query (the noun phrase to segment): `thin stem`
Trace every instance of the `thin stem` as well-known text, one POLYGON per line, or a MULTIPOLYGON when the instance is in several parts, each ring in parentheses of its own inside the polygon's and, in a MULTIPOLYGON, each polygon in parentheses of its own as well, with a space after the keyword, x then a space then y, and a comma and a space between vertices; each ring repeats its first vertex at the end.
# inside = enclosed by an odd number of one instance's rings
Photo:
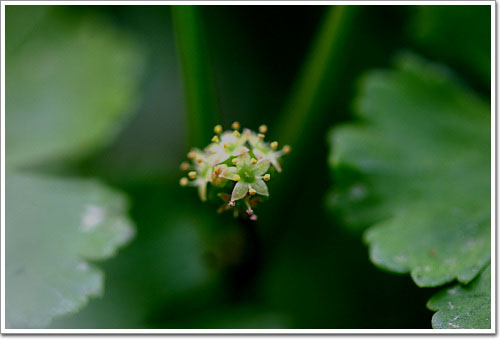
POLYGON ((199 9, 195 6, 178 5, 180 6, 172 6, 172 12, 173 22, 179 57, 182 70, 187 110, 189 145, 201 147, 209 141, 212 133, 212 129, 218 120, 218 113, 216 96, 215 83, 210 65, 208 50, 206 44, 206 40, 203 35, 202 20, 199 9))
POLYGON ((332 87, 342 85, 335 82, 335 77, 346 64, 340 61, 345 56, 346 42, 354 22, 354 18, 358 10, 358 6, 331 6, 328 10, 307 58, 295 83, 290 96, 278 121, 276 135, 279 140, 292 146, 293 151, 292 158, 301 158, 305 149, 309 138, 322 123, 320 116, 325 112, 325 104, 334 93, 332 87))
MULTIPOLYGON (((307 58, 303 65, 276 126, 276 130, 273 136, 283 144, 289 144, 292 148, 292 152, 284 158, 283 171, 279 179, 274 183, 272 188, 275 201, 275 208, 290 208, 290 201, 279 197, 289 196, 291 186, 295 194, 307 184, 309 175, 299 171, 304 171, 303 161, 309 162, 318 161, 315 157, 325 158, 322 150, 325 139, 325 129, 331 123, 335 108, 330 109, 328 105, 337 90, 345 86, 345 75, 341 75, 348 63, 349 49, 347 42, 351 36, 360 6, 329 6, 311 47, 307 58), (302 178, 298 183, 296 178, 302 178)), ((281 218, 276 214, 275 219, 281 218)))

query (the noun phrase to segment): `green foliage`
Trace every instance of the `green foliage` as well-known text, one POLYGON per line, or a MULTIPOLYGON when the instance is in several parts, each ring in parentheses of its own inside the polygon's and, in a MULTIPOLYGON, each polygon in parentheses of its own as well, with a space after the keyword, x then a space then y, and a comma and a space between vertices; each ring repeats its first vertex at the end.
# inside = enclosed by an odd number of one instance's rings
POLYGON ((85 17, 66 17, 61 9, 39 6, 6 6, 6 17, 7 34, 6 39, 6 122, 9 127, 6 131, 6 153, 8 166, 23 166, 79 156, 89 152, 106 142, 117 132, 137 101, 138 77, 141 73, 142 59, 135 41, 95 18, 85 17), (28 25, 22 24, 30 20, 34 20, 28 25))
POLYGON ((159 326, 152 323, 152 319, 161 321, 162 327, 175 328, 187 328, 194 325, 172 324, 179 318, 178 313, 188 312, 189 308, 203 302, 212 291, 213 287, 220 277, 220 269, 240 254, 241 235, 233 222, 220 223, 220 216, 214 213, 213 208, 200 208, 199 202, 191 198, 191 192, 184 192, 175 181, 169 185, 162 185, 157 183, 143 184, 127 193, 135 202, 131 210, 132 218, 141 226, 134 241, 121 251, 119 255, 105 263, 103 267, 106 273, 106 292, 102 298, 92 299, 87 307, 78 313, 59 318, 51 324, 51 328, 149 328, 159 326), (160 187, 160 193, 151 189, 160 187), (192 213, 193 209, 197 209, 197 213, 192 213))
POLYGON ((86 260, 100 260, 113 256, 118 248, 130 240, 134 232, 126 215, 127 203, 123 195, 93 180, 83 180, 36 174, 41 171, 35 165, 59 166, 62 160, 80 158, 114 136, 137 101, 138 77, 141 71, 142 57, 137 50, 137 44, 126 35, 96 19, 73 15, 59 7, 35 6, 7 6, 6 73, 6 138, 6 282, 6 328, 38 328, 47 326, 54 317, 77 311, 87 302, 88 297, 101 295, 103 291, 103 274, 86 260))
POLYGON ((463 86, 447 69, 409 55, 398 58, 397 69, 390 71, 371 72, 363 81, 357 106, 360 122, 336 128, 330 133, 331 147, 330 164, 334 169, 334 177, 339 184, 329 197, 329 204, 357 229, 370 228, 365 234, 365 240, 370 246, 370 259, 381 268, 400 273, 410 272, 418 286, 438 286, 456 279, 468 284, 489 261, 490 255, 490 126, 489 105, 463 86))
POLYGON ((489 6, 338 6, 145 6, 7 6, 7 167, 7 314, 11 327, 45 327, 68 329, 89 328, 429 328, 432 312, 423 306, 438 288, 416 288, 410 275, 389 275, 372 265, 357 233, 370 228, 365 236, 385 270, 411 273, 422 286, 450 281, 452 294, 443 292, 431 300, 435 327, 487 327, 489 297, 482 268, 488 260, 487 195, 489 152, 486 146, 487 103, 471 94, 445 69, 406 59, 397 70, 370 73, 360 105, 377 107, 353 129, 363 131, 346 149, 356 149, 359 159, 335 164, 334 191, 329 197, 348 228, 330 219, 321 203, 331 182, 324 136, 329 127, 351 117, 349 106, 355 93, 354 84, 364 70, 386 66, 391 55, 402 46, 411 46, 430 59, 445 63, 483 95, 489 95, 489 6), (212 137, 211 128, 217 121, 226 126, 236 119, 254 130, 262 122, 270 126, 270 138, 292 144, 293 151, 285 161, 280 179, 267 182, 273 200, 259 206, 259 221, 252 224, 214 213, 213 207, 194 199, 194 192, 178 187, 178 165, 189 145, 203 146, 212 137), (130 217, 138 228, 133 242, 109 258, 125 242, 131 228, 112 229, 116 222, 127 226, 126 199, 131 201, 130 217), (149 51, 143 101, 137 102, 137 86, 145 46, 149 51), (54 172, 68 176, 96 177, 120 188, 122 195, 94 181, 59 178, 54 172), (101 219, 100 233, 82 232, 101 219), (128 120, 136 102, 139 114, 128 120), (367 170, 378 159, 375 175, 367 170), (456 216, 445 204, 457 206, 456 216), (127 32, 135 32, 140 45, 127 32), (465 299, 442 299, 467 295, 465 299), (371 131, 381 128, 384 136, 371 131), (104 209, 111 218, 102 219, 104 209))
POLYGON ((86 260, 98 260, 112 256, 118 247, 126 243, 134 234, 128 219, 124 217, 126 202, 123 196, 95 182, 87 180, 59 179, 37 175, 7 173, 7 187, 6 251, 6 327, 21 328, 37 328, 46 326, 53 317, 78 310, 85 304, 89 296, 101 295, 103 288, 103 280, 102 273, 90 265, 86 260))
POLYGON ((474 329, 475 328, 491 328, 491 317, 490 313, 491 307, 491 270, 489 265, 473 282, 466 286, 458 284, 441 291, 430 299, 427 305, 429 309, 436 311, 432 319, 433 328, 447 329, 466 328, 474 329))

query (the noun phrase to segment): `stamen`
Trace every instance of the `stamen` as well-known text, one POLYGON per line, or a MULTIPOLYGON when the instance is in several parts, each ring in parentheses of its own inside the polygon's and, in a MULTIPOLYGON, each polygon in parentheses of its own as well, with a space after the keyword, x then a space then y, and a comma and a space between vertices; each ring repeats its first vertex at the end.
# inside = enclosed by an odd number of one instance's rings
POLYGON ((240 125, 239 122, 235 121, 234 123, 233 121, 232 128, 232 129, 236 130, 240 129, 240 125))
POLYGON ((189 182, 187 178, 186 177, 182 177, 179 182, 180 186, 184 187, 188 185, 189 182))
POLYGON ((269 181, 270 179, 270 174, 265 174, 263 177, 263 178, 265 181, 269 181))
POLYGON ((234 208, 235 204, 235 201, 229 201, 228 205, 231 206, 233 206, 234 208))
POLYGON ((198 164, 201 164, 203 161, 203 159, 201 158, 197 158, 196 160, 198 164))
POLYGON ((255 195, 256 194, 256 190, 253 188, 249 188, 248 194, 249 193, 251 195, 255 195))
POLYGON ((240 181, 241 178, 240 175, 236 174, 234 174, 233 179, 235 181, 240 181))
POLYGON ((191 171, 188 173, 188 177, 191 179, 195 179, 197 174, 196 171, 191 171))
POLYGON ((188 158, 190 159, 194 159, 196 157, 196 153, 192 151, 190 151, 187 155, 188 158))
MULTIPOLYGON (((251 207, 250 202, 249 203, 250 198, 248 196, 246 197, 245 197, 244 201, 247 208, 247 214, 248 212, 249 211, 253 212, 253 211, 251 207)), ((250 212, 249 214, 251 214, 250 212)))
POLYGON ((189 170, 190 166, 188 162, 183 161, 180 165, 180 169, 183 171, 185 171, 189 170))
POLYGON ((250 220, 255 221, 257 220, 257 215, 254 214, 250 216, 250 220))
POLYGON ((226 149, 230 147, 230 144, 226 143, 222 146, 226 149))
POLYGON ((258 137, 261 141, 262 140, 265 138, 265 135, 260 133, 259 132, 258 137))
POLYGON ((251 162, 252 166, 253 165, 257 164, 258 161, 256 160, 258 159, 252 158, 250 162, 251 162))
POLYGON ((233 131, 233 136, 238 137, 240 136, 240 133, 236 130, 233 131))
POLYGON ((265 134, 263 133, 267 133, 268 129, 267 125, 264 124, 259 127, 259 132, 265 134))
POLYGON ((252 209, 248 209, 247 211, 246 209, 246 213, 249 215, 252 215, 254 211, 252 209))
POLYGON ((276 150, 278 147, 278 142, 276 141, 272 141, 270 145, 272 149, 276 150))
POLYGON ((223 129, 221 125, 217 125, 214 127, 214 131, 217 135, 218 134, 222 133, 223 129))
POLYGON ((285 154, 289 154, 291 151, 291 147, 289 145, 285 145, 283 148, 284 155, 285 154))
POLYGON ((220 141, 218 136, 216 135, 210 140, 213 142, 218 143, 220 141))
POLYGON ((233 158, 232 161, 233 165, 236 165, 238 163, 239 159, 237 158, 233 158))

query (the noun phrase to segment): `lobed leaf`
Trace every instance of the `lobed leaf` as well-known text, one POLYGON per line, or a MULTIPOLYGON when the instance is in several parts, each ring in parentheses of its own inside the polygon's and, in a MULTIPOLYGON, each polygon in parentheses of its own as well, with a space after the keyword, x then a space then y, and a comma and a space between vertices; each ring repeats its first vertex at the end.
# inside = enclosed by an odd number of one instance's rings
POLYGON ((490 328, 490 311, 489 268, 480 277, 475 278, 490 261, 490 106, 470 91, 447 69, 407 54, 400 57, 395 70, 371 72, 363 81, 357 108, 360 119, 358 123, 335 128, 330 136, 332 149, 330 160, 337 186, 330 195, 329 204, 356 230, 368 228, 364 237, 370 248, 370 258, 378 266, 393 272, 410 273, 417 285, 423 287, 439 286, 457 279, 461 284, 440 293, 429 301, 429 308, 440 311, 432 318, 434 328, 490 328))
POLYGON ((54 178, 45 176, 10 172, 6 177, 6 267, 6 328, 38 328, 47 326, 53 317, 76 311, 86 304, 88 297, 99 295, 103 292, 103 274, 87 261, 107 258, 115 254, 116 249, 129 241, 134 233, 130 222, 126 216, 126 201, 122 195, 94 181, 54 178))
POLYGON ((8 167, 28 166, 43 162, 78 156, 91 151, 111 138, 119 129, 125 117, 130 113, 137 101, 137 87, 143 59, 137 44, 126 35, 96 19, 88 17, 73 17, 55 6, 6 6, 6 125, 6 158, 8 167))
POLYGON ((489 265, 477 278, 468 285, 457 284, 451 287, 441 291, 432 297, 427 304, 428 308, 438 312, 433 315, 432 324, 434 328, 445 329, 487 329, 491 328, 491 270, 489 265))
POLYGON ((346 171, 345 168, 354 168, 362 174, 350 176, 355 179, 333 194, 340 197, 332 201, 343 201, 343 206, 353 202, 357 208, 344 210, 345 215, 361 211, 361 216, 350 218, 366 225, 374 224, 365 234, 365 239, 370 246, 370 255, 373 262, 383 268, 401 273, 410 272, 418 286, 437 286, 456 279, 465 283, 470 282, 489 261, 490 253, 490 128, 489 105, 460 85, 446 69, 407 55, 399 59, 397 70, 373 72, 364 79, 358 106, 361 122, 334 129, 331 136, 332 148, 330 163, 336 171, 346 171))

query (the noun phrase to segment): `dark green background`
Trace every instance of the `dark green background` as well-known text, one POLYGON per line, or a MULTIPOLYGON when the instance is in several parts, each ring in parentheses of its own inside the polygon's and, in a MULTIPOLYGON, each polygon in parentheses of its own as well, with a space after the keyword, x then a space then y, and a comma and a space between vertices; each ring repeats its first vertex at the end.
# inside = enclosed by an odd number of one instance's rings
MULTIPOLYGON (((350 119, 359 77, 368 69, 389 67, 396 52, 409 49, 427 58, 449 65, 477 92, 488 98, 490 87, 490 8, 485 6, 361 6, 349 9, 349 20, 323 82, 304 126, 290 126, 285 107, 293 98, 293 88, 329 6, 197 6, 206 54, 201 56, 210 64, 211 94, 222 124, 227 128, 234 119, 250 129, 266 122, 273 137, 281 141, 278 131, 295 131, 294 153, 283 165, 283 174, 270 183, 271 199, 258 208, 259 220, 255 225, 235 222, 230 215, 216 215, 217 204, 201 203, 195 191, 179 187, 179 165, 190 147, 183 81, 173 27, 171 6, 72 6, 62 10, 68 19, 82 15, 99 16, 139 39, 147 55, 146 70, 142 85, 142 101, 137 113, 112 144, 80 162, 59 170, 67 174, 98 178, 130 195, 131 215, 137 230, 136 238, 114 258, 98 265, 106 274, 104 297, 93 299, 80 313, 60 318, 51 327, 88 328, 430 328, 432 313, 424 306, 436 289, 419 289, 407 275, 399 276, 381 271, 373 266, 359 234, 349 230, 325 209, 325 195, 333 183, 327 164, 326 132, 331 126, 350 119)), ((205 126, 208 134, 214 126, 205 126)))

